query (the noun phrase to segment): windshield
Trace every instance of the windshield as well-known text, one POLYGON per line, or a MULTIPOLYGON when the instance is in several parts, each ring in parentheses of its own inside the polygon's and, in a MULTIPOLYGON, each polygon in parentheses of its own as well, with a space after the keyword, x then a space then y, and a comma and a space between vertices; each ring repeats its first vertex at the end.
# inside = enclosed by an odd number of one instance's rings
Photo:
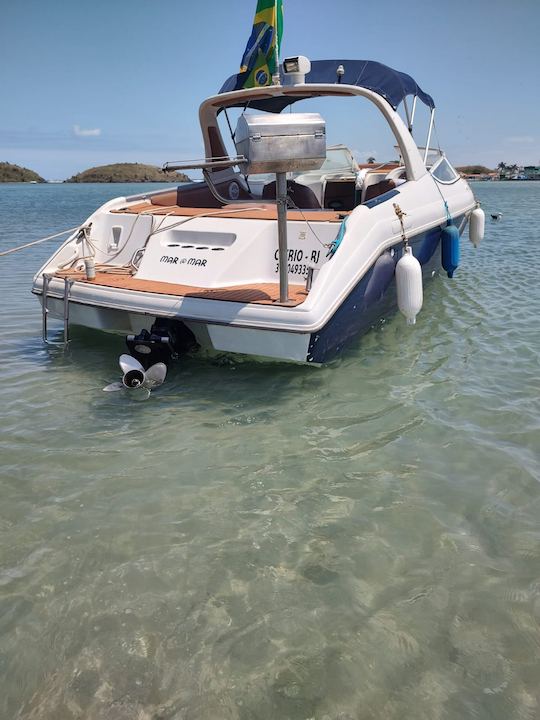
POLYGON ((356 170, 356 164, 349 149, 344 146, 339 147, 328 147, 326 158, 321 167, 317 172, 325 173, 340 170, 356 170))

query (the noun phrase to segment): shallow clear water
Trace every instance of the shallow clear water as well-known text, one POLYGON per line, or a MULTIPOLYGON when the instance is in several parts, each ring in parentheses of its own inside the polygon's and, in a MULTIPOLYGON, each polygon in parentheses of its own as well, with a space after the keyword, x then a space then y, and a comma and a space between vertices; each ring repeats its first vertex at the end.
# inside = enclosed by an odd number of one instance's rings
MULTIPOLYGON (((453 281, 438 277, 426 288, 424 308, 414 329, 395 316, 354 344, 338 363, 320 368, 185 359, 171 371, 166 384, 145 403, 100 389, 117 378, 122 339, 74 328, 69 351, 42 346, 39 305, 30 293, 31 277, 55 245, 50 243, 0 259, 1 318, 0 637, 0 718, 37 720, 200 720, 204 719, 431 720, 531 720, 540 716, 539 676, 540 642, 539 298, 537 260, 540 220, 540 183, 478 183, 474 189, 486 209, 505 213, 501 223, 487 222, 487 237, 477 252, 463 240, 462 264, 453 281)), ((0 186, 0 249, 76 225, 106 198, 141 190, 141 186, 0 186)))

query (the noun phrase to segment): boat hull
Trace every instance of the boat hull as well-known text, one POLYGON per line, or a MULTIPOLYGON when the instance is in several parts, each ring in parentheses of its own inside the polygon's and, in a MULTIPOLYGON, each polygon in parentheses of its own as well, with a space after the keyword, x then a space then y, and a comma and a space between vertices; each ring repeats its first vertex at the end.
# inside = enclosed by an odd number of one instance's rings
MULTIPOLYGON (((313 333, 309 344, 307 361, 321 364, 332 360, 351 342, 397 310, 397 296, 394 269, 402 254, 402 244, 393 247, 390 251, 392 261, 378 273, 377 262, 372 266, 347 297, 336 312, 320 331, 313 333)), ((441 227, 436 227, 411 239, 410 244, 414 255, 421 264, 424 283, 433 277, 441 269, 440 246, 441 227)), ((463 216, 454 219, 454 223, 459 227, 463 224, 463 216)))
MULTIPOLYGON (((174 319, 181 321, 190 329, 202 351, 212 354, 230 353, 268 360, 319 365, 335 359, 345 347, 397 309, 394 268, 402 253, 402 244, 398 243, 384 253, 387 261, 381 270, 376 261, 353 289, 326 323, 315 332, 290 331, 276 328, 242 327, 226 322, 201 322, 180 313, 174 319)), ((69 323, 121 334, 137 333, 144 329, 150 329, 158 316, 152 313, 142 313, 70 300, 69 307, 69 323)), ((414 254, 421 262, 424 281, 430 279, 440 267, 440 238, 441 228, 438 226, 409 240, 414 254)), ((64 302, 62 297, 48 297, 49 316, 60 318, 64 317, 64 302)), ((462 216, 454 220, 457 225, 464 225, 462 216)))

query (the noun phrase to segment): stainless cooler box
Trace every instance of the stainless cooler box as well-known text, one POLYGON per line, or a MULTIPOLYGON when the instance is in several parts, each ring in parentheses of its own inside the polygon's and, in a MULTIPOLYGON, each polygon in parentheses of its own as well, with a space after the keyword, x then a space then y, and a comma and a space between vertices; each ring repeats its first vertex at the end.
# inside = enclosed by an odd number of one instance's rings
POLYGON ((297 113, 282 115, 242 115, 238 121, 235 134, 235 143, 238 154, 244 156, 247 161, 240 166, 245 174, 274 173, 311 170, 320 168, 326 157, 326 145, 325 122, 318 113, 297 113))

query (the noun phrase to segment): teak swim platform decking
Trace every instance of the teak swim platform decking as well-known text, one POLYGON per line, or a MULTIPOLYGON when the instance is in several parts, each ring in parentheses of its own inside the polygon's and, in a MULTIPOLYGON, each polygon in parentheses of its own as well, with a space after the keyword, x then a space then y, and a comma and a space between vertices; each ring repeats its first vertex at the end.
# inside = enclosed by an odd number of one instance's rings
MULTIPOLYGON (((279 298, 279 283, 264 283, 239 285, 217 288, 205 288, 158 281, 137 279, 122 268, 115 271, 111 265, 111 271, 96 271, 96 279, 88 280, 84 271, 71 270, 57 271, 56 277, 82 283, 109 287, 119 289, 175 296, 253 304, 270 305, 280 305, 279 298)), ((289 285, 289 301, 285 304, 289 307, 295 307, 304 302, 308 293, 303 285, 289 285)))
MULTIPOLYGON (((221 208, 186 207, 175 204, 167 205, 158 204, 150 200, 111 211, 116 214, 135 214, 162 215, 193 217, 211 217, 242 219, 277 220, 277 209, 275 204, 258 203, 225 205, 221 208)), ((330 210, 289 210, 287 219, 300 221, 341 223, 349 213, 330 210)))

